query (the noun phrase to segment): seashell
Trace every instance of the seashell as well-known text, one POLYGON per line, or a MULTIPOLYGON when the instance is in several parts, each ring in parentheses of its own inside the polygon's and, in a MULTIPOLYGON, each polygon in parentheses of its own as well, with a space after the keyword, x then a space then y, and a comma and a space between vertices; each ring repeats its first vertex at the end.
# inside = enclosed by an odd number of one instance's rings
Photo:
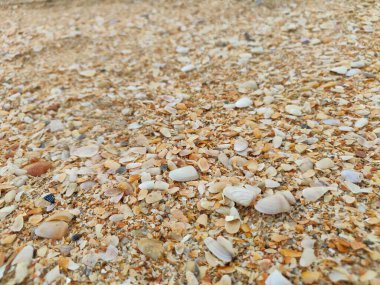
POLYGON ((82 259, 82 263, 87 266, 87 267, 92 268, 95 266, 99 259, 99 254, 95 253, 90 253, 85 255, 84 255, 82 259))
POLYGON ((33 225, 37 225, 43 218, 44 217, 40 214, 35 214, 37 215, 33 215, 29 217, 28 222, 33 225))
POLYGON ((234 207, 232 207, 228 216, 225 217, 225 228, 228 233, 233 234, 238 232, 240 228, 241 222, 239 214, 236 208, 234 207))
POLYGON ((248 97, 243 97, 241 98, 235 102, 235 107, 238 108, 245 108, 251 106, 253 104, 252 100, 248 97))
POLYGON ((195 180, 199 178, 199 176, 196 169, 192 166, 186 166, 184 167, 175 169, 175 170, 170 171, 169 176, 172 180, 181 182, 185 182, 195 180))
POLYGON ((208 171, 210 167, 208 162, 206 158, 203 157, 199 159, 197 163, 198 166, 201 171, 202 172, 206 172, 208 171))
POLYGON ((274 270, 268 277, 265 281, 265 285, 292 285, 292 283, 286 278, 282 275, 280 271, 276 270, 274 270))
POLYGON ((154 181, 150 180, 151 181, 146 181, 140 184, 139 185, 139 189, 146 190, 150 190, 155 189, 154 181))
POLYGON ((24 171, 25 169, 29 175, 34 176, 40 176, 45 173, 50 169, 52 165, 51 162, 45 161, 39 161, 28 165, 24 167, 24 171))
POLYGON ((257 83, 253 80, 250 80, 240 84, 239 85, 238 89, 240 93, 247 93, 249 91, 253 91, 257 89, 258 87, 257 83))
POLYGON ((36 235, 43 238, 54 239, 60 239, 64 237, 67 234, 68 230, 68 225, 66 222, 62 221, 47 221, 38 226, 34 231, 36 235))
POLYGON ((306 201, 310 201, 312 202, 316 201, 320 198, 326 193, 331 190, 335 190, 335 188, 333 187, 307 187, 309 188, 305 188, 302 192, 302 194, 306 201))
POLYGON ((23 215, 18 215, 15 219, 13 224, 10 228, 10 230, 14 232, 18 232, 22 230, 24 224, 23 215))
POLYGON ((21 263, 25 263, 28 265, 32 262, 34 249, 33 246, 29 245, 27 245, 18 253, 12 262, 12 266, 13 265, 21 263))
POLYGON ((204 242, 205 242, 205 244, 208 249, 212 254, 221 260, 225 262, 229 262, 232 261, 233 257, 233 254, 227 249, 218 242, 220 241, 217 241, 210 237, 207 237, 204 242))
POLYGON ((237 186, 227 186, 223 191, 224 196, 238 204, 245 206, 249 206, 254 199, 256 198, 257 194, 253 189, 248 189, 243 187, 237 186))
POLYGON ((61 274, 60 273, 59 267, 58 265, 55 267, 46 274, 44 278, 46 283, 49 284, 53 283, 61 274))
POLYGON ((236 152, 240 152, 243 151, 248 148, 248 142, 243 138, 239 137, 236 141, 235 139, 234 148, 234 149, 236 152))
POLYGON ((235 157, 231 157, 229 164, 233 166, 233 168, 235 168, 236 170, 236 168, 240 169, 241 168, 247 164, 247 159, 244 158, 240 156, 233 156, 235 157))
POLYGON ((305 267, 309 266, 318 259, 315 256, 313 247, 314 243, 315 242, 311 239, 309 238, 305 238, 301 243, 304 248, 304 250, 301 256, 300 261, 300 266, 305 267))
POLYGON ((272 141, 273 147, 275 148, 279 148, 281 145, 283 140, 282 137, 279 136, 275 136, 272 141))
POLYGON ((162 242, 158 240, 146 238, 141 238, 137 243, 138 249, 145 255, 155 260, 159 259, 163 254, 164 250, 164 248, 162 242))
POLYGON ((27 276, 28 274, 28 266, 24 263, 18 263, 15 270, 15 275, 14 282, 17 284, 21 284, 27 276))
POLYGON ((231 279, 229 275, 223 275, 222 278, 214 285, 231 285, 232 283, 231 279))
POLYGON ((276 181, 270 179, 266 179, 265 182, 265 187, 268 188, 275 188, 281 186, 279 185, 281 184, 276 181))
POLYGON ((351 182, 347 181, 346 180, 345 185, 351 192, 355 194, 364 193, 372 193, 372 188, 362 188, 359 186, 351 182))
POLYGON ((86 146, 74 149, 71 150, 70 153, 71 156, 77 156, 81 158, 88 158, 92 157, 97 154, 99 150, 99 146, 97 145, 88 145, 90 146, 86 146))
POLYGON ((361 118, 356 121, 354 126, 356 127, 354 128, 361 128, 367 125, 369 121, 368 120, 367 118, 361 118))
POLYGON ((338 67, 336 67, 329 70, 333 73, 334 73, 342 75, 345 75, 347 73, 348 69, 346 67, 342 66, 338 67))
POLYGON ((106 252, 100 254, 100 258, 107 262, 109 261, 113 261, 118 255, 118 250, 114 245, 110 244, 111 245, 108 245, 106 252))
POLYGON ((123 191, 119 189, 113 188, 109 188, 111 189, 107 189, 104 193, 105 196, 108 197, 115 197, 123 193, 123 191))
POLYGON ((304 158, 304 159, 300 161, 299 166, 300 169, 302 173, 304 173, 309 170, 313 169, 314 164, 313 163, 309 158, 304 158))
POLYGON ((291 115, 296 116, 302 116, 302 107, 295 105, 287 105, 285 108, 285 112, 286 112, 291 115))
POLYGON ((71 213, 67 211, 63 210, 58 210, 45 220, 48 221, 62 221, 69 222, 73 219, 74 215, 71 213))
POLYGON ((218 156, 218 158, 219 162, 223 164, 227 169, 231 169, 232 168, 228 157, 224 152, 221 152, 218 156))
POLYGON ((359 183, 361 182, 363 178, 363 174, 359 172, 352 170, 343 170, 341 173, 342 178, 346 181, 348 181, 354 183, 359 183))
POLYGON ((186 275, 185 273, 187 283, 185 284, 192 285, 198 285, 199 283, 195 275, 190 271, 186 271, 186 275))
POLYGON ((316 168, 324 170, 325 169, 329 169, 334 167, 335 165, 333 161, 329 158, 324 158, 316 162, 315 166, 316 168))
POLYGON ((168 128, 162 127, 163 128, 159 128, 161 129, 159 130, 162 135, 167 138, 170 138, 171 136, 170 130, 168 128))
POLYGON ((0 220, 1 220, 6 217, 13 212, 16 208, 15 204, 10 206, 4 207, 0 209, 0 220))
POLYGON ((208 189, 209 192, 215 194, 215 193, 219 193, 223 191, 223 189, 230 185, 231 184, 225 181, 220 181, 222 182, 216 182, 211 185, 208 189))
POLYGON ((288 191, 281 191, 283 192, 278 192, 275 194, 271 196, 269 196, 258 201, 255 206, 255 209, 260 212, 266 214, 272 214, 272 215, 290 211, 291 209, 291 204, 295 204, 295 199, 293 195, 288 191))

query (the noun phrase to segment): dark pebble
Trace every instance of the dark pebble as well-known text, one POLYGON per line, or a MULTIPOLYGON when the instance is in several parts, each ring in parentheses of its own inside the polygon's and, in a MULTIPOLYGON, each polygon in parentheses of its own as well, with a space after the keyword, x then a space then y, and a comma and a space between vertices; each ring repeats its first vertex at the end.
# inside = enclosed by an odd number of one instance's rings
POLYGON ((46 194, 48 195, 44 196, 44 200, 45 200, 53 204, 54 202, 55 204, 55 199, 54 195, 50 193, 51 194, 46 194))

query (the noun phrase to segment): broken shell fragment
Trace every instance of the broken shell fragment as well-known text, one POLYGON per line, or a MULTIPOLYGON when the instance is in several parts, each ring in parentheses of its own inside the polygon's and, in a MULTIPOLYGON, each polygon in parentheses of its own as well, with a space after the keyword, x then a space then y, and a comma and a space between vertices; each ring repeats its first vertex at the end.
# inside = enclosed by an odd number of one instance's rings
POLYGON ((192 166, 187 166, 180 168, 170 171, 169 176, 172 180, 180 182, 185 182, 195 180, 199 178, 199 176, 196 169, 192 166))
POLYGON ((48 221, 62 221, 69 222, 73 219, 74 215, 67 211, 63 210, 59 210, 45 220, 48 221))
POLYGON ((240 98, 237 102, 236 100, 235 107, 238 108, 245 108, 251 106, 253 102, 252 101, 250 98, 246 97, 244 97, 240 98))
POLYGON ((23 215, 18 215, 15 219, 13 225, 10 227, 11 231, 16 232, 18 232, 22 230, 24 224, 23 215))
POLYGON ((137 243, 138 249, 145 255, 155 260, 159 259, 162 255, 164 251, 164 248, 162 242, 158 240, 146 238, 141 238, 137 243))
POLYGON ((203 157, 199 159, 197 163, 198 166, 201 171, 202 172, 206 172, 208 171, 210 167, 208 162, 206 158, 203 157))
POLYGON ((363 178, 363 174, 359 172, 352 170, 343 170, 341 173, 343 180, 348 181, 352 183, 359 183, 361 182, 363 178))
POLYGON ((235 141, 234 146, 234 150, 237 152, 239 152, 243 151, 248 148, 248 142, 243 138, 240 137, 235 141))
POLYGON ((29 175, 34 176, 40 176, 45 173, 50 169, 52 165, 51 162, 45 161, 39 161, 28 165, 24 167, 24 171, 25 169, 29 175))
POLYGON ((278 192, 275 194, 259 200, 255 206, 255 209, 260 212, 266 214, 272 214, 272 215, 290 211, 291 209, 291 205, 295 203, 295 199, 293 195, 288 191, 281 191, 283 192, 278 192))
POLYGON ((68 225, 66 222, 62 221, 47 221, 38 226, 35 230, 35 234, 40 237, 44 238, 53 239, 60 239, 64 237, 67 234, 68 230, 68 225))
POLYGON ((265 285, 292 285, 292 283, 282 275, 280 271, 276 270, 269 275, 265 282, 265 285))
POLYGON ((333 168, 335 164, 334 163, 330 158, 324 158, 316 162, 315 166, 316 168, 324 170, 324 169, 328 169, 333 168))
POLYGON ((70 151, 71 156, 77 156, 81 158, 88 158, 92 157, 98 153, 99 147, 96 145, 90 145, 88 146, 81 147, 71 150, 71 153, 70 151))
POLYGON ((309 188, 305 188, 302 192, 302 194, 306 201, 310 201, 312 202, 316 201, 320 198, 326 193, 331 190, 335 190, 335 188, 333 187, 307 187, 309 188))
POLYGON ((205 242, 206 247, 210 250, 212 254, 221 260, 225 262, 228 262, 232 261, 233 255, 230 251, 217 241, 210 237, 207 237, 204 242, 205 242))
POLYGON ((233 234, 238 232, 240 228, 241 222, 239 214, 236 208, 234 207, 232 207, 228 216, 225 217, 225 228, 228 233, 233 234))
POLYGON ((249 206, 251 203, 256 197, 260 191, 260 189, 251 188, 249 189, 244 187, 236 186, 227 186, 223 191, 224 196, 238 204, 245 206, 249 206))

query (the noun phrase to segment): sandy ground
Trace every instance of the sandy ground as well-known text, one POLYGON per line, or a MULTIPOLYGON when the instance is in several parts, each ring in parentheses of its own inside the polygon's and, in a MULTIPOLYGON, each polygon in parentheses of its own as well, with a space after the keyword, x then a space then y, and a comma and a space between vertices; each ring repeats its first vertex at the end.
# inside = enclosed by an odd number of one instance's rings
POLYGON ((379 284, 380 236, 379 198, 380 10, 380 1, 247 1, 4 1, 0 2, 1 61, 0 66, 0 284, 273 284, 379 284))

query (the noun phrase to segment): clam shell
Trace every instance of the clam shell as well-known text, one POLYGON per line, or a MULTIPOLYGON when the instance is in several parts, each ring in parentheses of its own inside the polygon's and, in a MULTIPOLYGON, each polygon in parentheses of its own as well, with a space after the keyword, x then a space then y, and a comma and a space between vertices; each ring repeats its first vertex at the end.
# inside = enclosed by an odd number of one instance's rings
POLYGON ((291 209, 291 204, 295 204, 295 199, 293 195, 288 191, 283 191, 277 193, 273 195, 262 199, 257 202, 255 206, 255 209, 260 212, 266 214, 272 214, 272 215, 290 211, 291 209), (281 193, 283 192, 289 192, 287 193, 281 193))
POLYGON ((359 183, 361 182, 363 178, 363 174, 360 172, 359 172, 352 170, 343 170, 341 173, 342 178, 346 181, 348 181, 352 183, 359 183))
POLYGON ((280 271, 276 270, 269 275, 265 282, 265 285, 292 285, 292 283, 282 275, 280 271))
POLYGON ((231 279, 229 275, 223 275, 222 278, 214 285, 231 285, 232 283, 231 279))
POLYGON ((187 166, 180 168, 170 171, 169 176, 172 180, 180 182, 185 182, 195 180, 199 178, 199 176, 196 169, 192 166, 187 166))
POLYGON ((229 262, 232 261, 233 256, 229 250, 228 250, 217 241, 210 237, 207 237, 204 242, 205 242, 206 247, 209 249, 212 254, 221 260, 225 262, 229 262))
POLYGON ((21 231, 24 225, 23 215, 18 215, 15 219, 13 225, 10 227, 11 231, 16 232, 17 232, 21 231))
POLYGON ((60 239, 64 237, 67 234, 68 230, 68 225, 66 222, 62 221, 47 221, 49 222, 45 222, 38 226, 35 230, 35 234, 40 237, 44 238, 53 239, 60 239))
POLYGON ((234 150, 237 152, 239 152, 243 151, 248 148, 248 142, 243 138, 240 137, 235 141, 234 146, 234 150))
POLYGON ((257 195, 256 192, 251 189, 247 189, 243 187, 237 186, 227 186, 223 191, 224 196, 238 204, 245 206, 249 206, 254 199, 255 199, 257 195))
POLYGON ((201 171, 202 172, 206 172, 208 171, 210 167, 208 162, 206 158, 203 157, 199 159, 197 163, 198 166, 201 171))
POLYGON ((335 164, 334 163, 330 158, 324 158, 316 162, 315 166, 316 168, 324 170, 324 169, 328 169, 333 168, 335 164))
POLYGON ((98 153, 99 149, 100 148, 96 145, 88 145, 90 146, 86 146, 74 149, 70 151, 71 156, 77 156, 81 158, 88 158, 92 157, 98 153))
POLYGON ((67 211, 63 210, 59 210, 45 220, 48 221, 62 221, 69 222, 73 219, 74 215, 71 213, 67 211))
POLYGON ((241 98, 237 101, 235 103, 235 107, 238 108, 245 108, 251 106, 253 102, 252 101, 249 97, 243 97, 241 98))
POLYGON ((302 194, 305 199, 305 200, 313 202, 318 200, 320 198, 326 193, 331 190, 332 190, 336 189, 332 187, 307 187, 309 188, 305 188, 302 192, 302 194))
POLYGON ((296 116, 302 116, 302 107, 295 105, 287 105, 285 108, 285 110, 288 114, 296 116))

